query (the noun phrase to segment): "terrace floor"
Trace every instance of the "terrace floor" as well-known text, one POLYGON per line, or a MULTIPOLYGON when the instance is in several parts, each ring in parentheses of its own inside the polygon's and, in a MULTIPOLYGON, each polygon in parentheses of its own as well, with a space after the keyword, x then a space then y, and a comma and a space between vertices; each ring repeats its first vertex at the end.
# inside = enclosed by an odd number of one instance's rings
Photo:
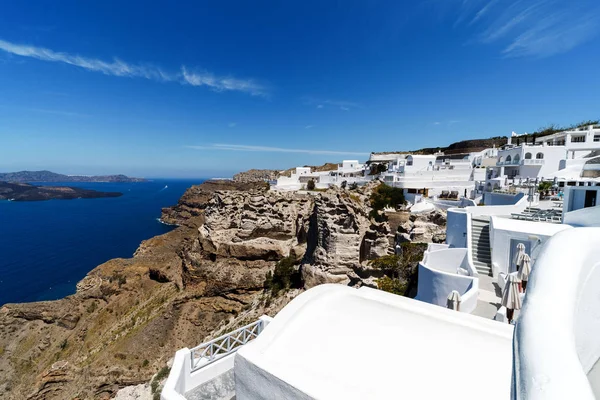
POLYGON ((497 283, 495 282, 493 277, 484 275, 479 275, 479 297, 477 306, 473 313, 475 315, 489 319, 493 319, 501 305, 501 291, 497 283))
MULTIPOLYGON (((498 310, 501 308, 501 300, 502 292, 494 277, 483 275, 479 275, 479 288, 480 286, 478 303, 476 308, 472 314, 489 319, 494 319, 498 310)), ((517 320, 519 315, 519 310, 515 310, 514 319, 517 320)))

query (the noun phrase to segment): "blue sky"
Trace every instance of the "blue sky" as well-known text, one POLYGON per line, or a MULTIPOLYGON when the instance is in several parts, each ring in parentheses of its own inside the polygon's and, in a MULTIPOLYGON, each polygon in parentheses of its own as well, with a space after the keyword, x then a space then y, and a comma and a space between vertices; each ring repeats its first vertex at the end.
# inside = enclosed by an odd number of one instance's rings
POLYGON ((150 177, 195 177, 226 176, 247 168, 280 168, 367 157, 370 151, 405 150, 448 144, 460 140, 531 131, 549 123, 566 124, 599 117, 600 74, 599 29, 600 5, 596 0, 559 0, 275 1, 163 2, 65 1, 0 2, 0 172, 28 169, 47 169, 70 174, 122 173, 150 177))

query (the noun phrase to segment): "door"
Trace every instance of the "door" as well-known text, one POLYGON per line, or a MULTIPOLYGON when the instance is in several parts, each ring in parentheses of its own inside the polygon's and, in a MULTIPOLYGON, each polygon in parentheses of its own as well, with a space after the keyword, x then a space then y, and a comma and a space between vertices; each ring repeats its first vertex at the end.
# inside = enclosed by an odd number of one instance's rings
POLYGON ((584 208, 591 207, 595 207, 596 205, 597 191, 593 190, 586 190, 584 208))

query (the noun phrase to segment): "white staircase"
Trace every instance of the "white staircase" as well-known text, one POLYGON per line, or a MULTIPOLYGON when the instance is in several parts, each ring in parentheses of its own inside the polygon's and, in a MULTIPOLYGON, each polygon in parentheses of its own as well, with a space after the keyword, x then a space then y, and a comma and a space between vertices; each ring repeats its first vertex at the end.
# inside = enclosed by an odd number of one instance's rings
POLYGON ((471 247, 474 264, 479 274, 491 276, 491 255, 489 229, 489 220, 482 217, 475 218, 472 218, 471 241, 471 247))

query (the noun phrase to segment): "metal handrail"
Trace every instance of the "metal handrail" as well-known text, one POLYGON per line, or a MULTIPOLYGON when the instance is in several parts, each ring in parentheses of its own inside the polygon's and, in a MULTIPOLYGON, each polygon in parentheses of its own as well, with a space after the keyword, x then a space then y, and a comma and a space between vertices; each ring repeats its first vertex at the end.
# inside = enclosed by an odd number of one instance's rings
POLYGON ((257 321, 237 329, 224 335, 201 344, 191 349, 191 373, 218 360, 236 351, 241 346, 256 338, 261 333, 264 328, 264 320, 257 320, 257 321))

